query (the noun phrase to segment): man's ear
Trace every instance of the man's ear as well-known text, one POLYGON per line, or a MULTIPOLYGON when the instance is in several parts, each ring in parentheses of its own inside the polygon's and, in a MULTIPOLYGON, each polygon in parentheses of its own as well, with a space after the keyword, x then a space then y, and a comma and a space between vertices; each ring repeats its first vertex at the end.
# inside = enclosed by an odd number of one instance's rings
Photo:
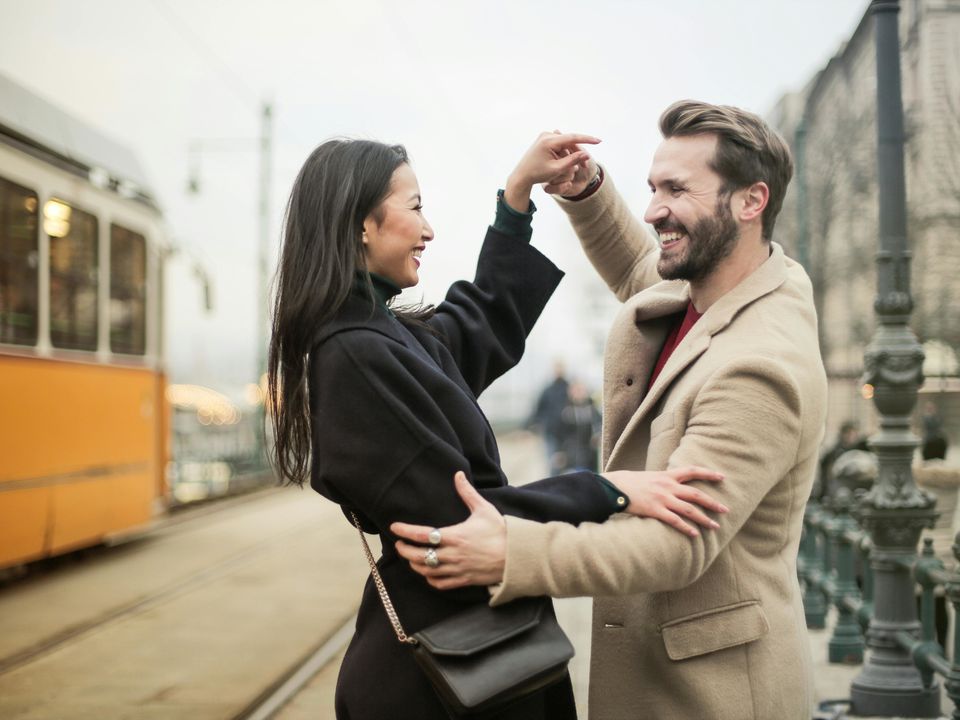
POLYGON ((744 189, 743 191, 743 205, 739 213, 739 219, 744 222, 749 222, 760 218, 769 201, 769 188, 765 182, 759 181, 744 189))

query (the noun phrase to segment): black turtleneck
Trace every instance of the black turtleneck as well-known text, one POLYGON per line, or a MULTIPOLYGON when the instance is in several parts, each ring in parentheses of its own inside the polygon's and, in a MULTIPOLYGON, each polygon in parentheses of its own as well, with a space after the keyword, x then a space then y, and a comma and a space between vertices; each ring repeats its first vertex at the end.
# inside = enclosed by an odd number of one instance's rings
POLYGON ((392 298, 401 293, 401 288, 388 279, 375 273, 369 273, 375 296, 376 299, 380 305, 387 307, 388 303, 392 298))

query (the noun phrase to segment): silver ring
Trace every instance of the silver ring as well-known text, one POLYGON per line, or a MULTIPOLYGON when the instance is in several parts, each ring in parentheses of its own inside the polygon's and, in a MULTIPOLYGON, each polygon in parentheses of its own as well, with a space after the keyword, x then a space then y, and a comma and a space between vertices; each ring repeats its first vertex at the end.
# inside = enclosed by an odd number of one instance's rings
POLYGON ((427 566, 431 568, 437 568, 440 564, 437 552, 434 548, 428 548, 425 552, 424 561, 427 566))
POLYGON ((429 532, 428 536, 428 540, 430 544, 434 546, 438 546, 441 544, 442 538, 440 530, 435 528, 429 532))

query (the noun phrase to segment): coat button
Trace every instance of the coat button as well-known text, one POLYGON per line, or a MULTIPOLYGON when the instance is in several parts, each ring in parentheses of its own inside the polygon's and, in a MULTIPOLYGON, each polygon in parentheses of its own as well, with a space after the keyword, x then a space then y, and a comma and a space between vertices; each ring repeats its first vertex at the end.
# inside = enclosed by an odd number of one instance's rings
POLYGON ((626 498, 622 496, 619 496, 616 501, 617 505, 621 507, 625 506, 626 504, 626 498))
POLYGON ((633 378, 627 378, 626 381, 626 385, 628 386, 632 386, 633 382, 633 378))

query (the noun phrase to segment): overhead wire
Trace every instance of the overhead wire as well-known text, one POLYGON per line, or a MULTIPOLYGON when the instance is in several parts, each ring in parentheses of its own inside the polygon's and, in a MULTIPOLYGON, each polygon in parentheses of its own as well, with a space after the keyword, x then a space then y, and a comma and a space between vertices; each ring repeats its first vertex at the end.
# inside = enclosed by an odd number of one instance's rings
POLYGON ((197 54, 203 56, 220 75, 225 84, 246 104, 258 107, 260 101, 255 92, 245 83, 241 77, 230 68, 196 31, 191 28, 164 0, 152 0, 153 4, 166 18, 169 23, 190 43, 197 54))

